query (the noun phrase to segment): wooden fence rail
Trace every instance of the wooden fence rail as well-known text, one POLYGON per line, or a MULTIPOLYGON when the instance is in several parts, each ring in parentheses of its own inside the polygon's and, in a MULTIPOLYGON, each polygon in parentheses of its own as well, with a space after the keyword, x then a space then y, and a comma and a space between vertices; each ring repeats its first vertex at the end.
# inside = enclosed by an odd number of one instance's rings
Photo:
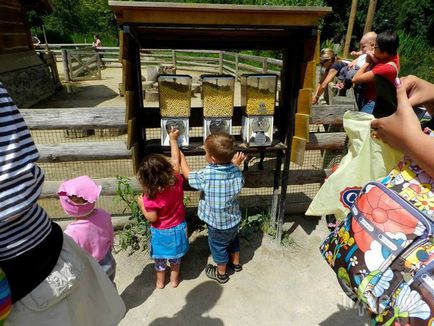
MULTIPOLYGON (((251 55, 234 52, 211 50, 188 50, 178 49, 172 50, 150 49, 143 49, 141 53, 141 62, 142 66, 149 66, 162 64, 171 65, 178 69, 185 70, 192 70, 208 73, 222 73, 232 75, 239 79, 241 74, 248 73, 274 73, 280 76, 280 70, 282 66, 282 61, 278 59, 251 55), (193 69, 189 68, 193 66, 193 69)), ((76 43, 78 44, 51 44, 47 47, 56 54, 56 61, 62 61, 61 53, 62 49, 70 50, 87 49, 91 48, 90 44, 76 43)), ((103 47, 99 49, 103 55, 102 61, 113 65, 118 64, 120 67, 119 58, 119 47, 103 47)), ((45 44, 40 46, 45 49, 45 44)))

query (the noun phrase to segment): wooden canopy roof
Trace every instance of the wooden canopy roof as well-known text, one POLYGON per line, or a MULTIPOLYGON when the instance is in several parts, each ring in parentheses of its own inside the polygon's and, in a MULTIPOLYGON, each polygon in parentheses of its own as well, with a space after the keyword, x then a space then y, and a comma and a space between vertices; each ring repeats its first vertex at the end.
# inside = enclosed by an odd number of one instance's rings
POLYGON ((110 6, 114 12, 118 23, 124 26, 128 26, 141 46, 147 48, 203 48, 212 49, 233 48, 242 49, 267 48, 280 49, 288 46, 287 41, 293 37, 297 38, 302 33, 311 33, 313 28, 317 28, 320 18, 331 12, 331 7, 297 7, 275 6, 227 5, 213 4, 167 3, 120 1, 109 1, 110 6))

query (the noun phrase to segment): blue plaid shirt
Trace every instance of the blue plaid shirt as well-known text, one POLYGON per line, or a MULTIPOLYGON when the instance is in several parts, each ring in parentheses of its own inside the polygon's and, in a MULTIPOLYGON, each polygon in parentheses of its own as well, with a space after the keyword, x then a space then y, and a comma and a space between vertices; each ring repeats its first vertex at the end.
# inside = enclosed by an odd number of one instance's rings
POLYGON ((241 214, 237 197, 238 197, 244 184, 244 177, 238 167, 231 163, 227 164, 210 164, 202 170, 196 171, 190 171, 188 179, 190 186, 201 191, 201 194, 198 206, 198 214, 199 218, 209 225, 217 229, 223 230, 231 228, 240 223, 241 219, 241 214))

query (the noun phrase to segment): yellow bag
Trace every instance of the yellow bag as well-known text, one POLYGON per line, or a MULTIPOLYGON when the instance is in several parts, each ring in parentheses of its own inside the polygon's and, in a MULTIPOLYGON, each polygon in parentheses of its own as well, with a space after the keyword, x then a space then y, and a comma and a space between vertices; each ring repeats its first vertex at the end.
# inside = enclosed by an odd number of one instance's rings
POLYGON ((320 189, 311 203, 305 215, 319 216, 333 214, 338 218, 342 219, 347 215, 354 200, 361 189, 367 182, 376 180, 385 176, 403 156, 403 154, 395 150, 380 140, 371 138, 371 122, 375 117, 370 114, 351 111, 347 111, 343 117, 343 123, 345 131, 349 139, 349 146, 347 155, 343 158, 335 172, 328 178, 320 189))

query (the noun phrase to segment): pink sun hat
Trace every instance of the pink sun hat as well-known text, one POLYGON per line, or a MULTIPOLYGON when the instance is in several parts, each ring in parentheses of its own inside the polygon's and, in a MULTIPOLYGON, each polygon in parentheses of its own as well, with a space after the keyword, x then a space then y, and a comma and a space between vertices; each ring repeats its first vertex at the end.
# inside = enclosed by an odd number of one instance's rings
POLYGON ((57 193, 59 196, 61 204, 65 212, 69 215, 76 217, 84 216, 90 214, 94 210, 96 202, 100 195, 102 188, 101 186, 96 184, 93 179, 88 176, 82 176, 72 179, 66 181, 61 184, 57 193), (67 197, 74 196, 80 197, 87 201, 87 203, 81 204, 75 203, 67 197))

